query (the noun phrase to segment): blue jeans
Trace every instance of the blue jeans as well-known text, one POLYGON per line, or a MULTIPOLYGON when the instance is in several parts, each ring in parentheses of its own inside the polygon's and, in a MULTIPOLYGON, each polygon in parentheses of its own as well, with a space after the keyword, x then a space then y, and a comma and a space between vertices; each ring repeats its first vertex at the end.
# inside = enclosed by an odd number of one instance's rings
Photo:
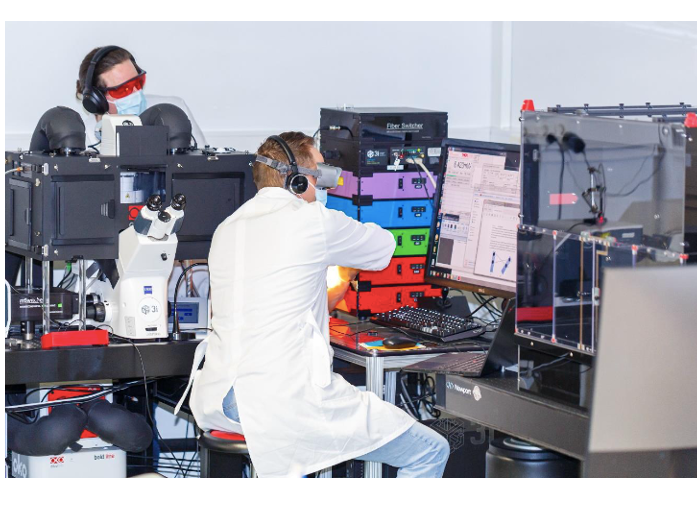
MULTIPOLYGON (((449 443, 443 436, 419 422, 415 422, 408 430, 381 447, 367 454, 357 458, 356 460, 381 462, 399 468, 397 478, 441 478, 448 460, 450 449, 449 443)), ((239 414, 232 387, 224 399, 222 405, 224 414, 229 418, 239 422, 239 414)))
POLYGON ((408 430, 383 446, 361 457, 356 460, 381 462, 399 468, 396 478, 441 478, 448 460, 450 449, 448 441, 440 434, 419 422, 415 422, 408 430))
POLYGON ((235 399, 234 394, 233 388, 231 388, 225 397, 222 404, 223 411, 226 417, 237 422, 240 422, 240 419, 237 404, 235 399))

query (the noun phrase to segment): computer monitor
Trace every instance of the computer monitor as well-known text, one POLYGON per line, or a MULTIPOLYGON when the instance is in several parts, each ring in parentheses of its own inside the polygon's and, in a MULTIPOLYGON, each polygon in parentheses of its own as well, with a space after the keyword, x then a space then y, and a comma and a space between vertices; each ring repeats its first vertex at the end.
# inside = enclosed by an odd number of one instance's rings
POLYGON ((517 229, 520 218, 520 149, 518 145, 501 144, 451 139, 445 139, 442 144, 443 158, 435 199, 434 215, 431 227, 426 273, 426 283, 507 298, 515 296, 516 286, 516 271, 517 229))

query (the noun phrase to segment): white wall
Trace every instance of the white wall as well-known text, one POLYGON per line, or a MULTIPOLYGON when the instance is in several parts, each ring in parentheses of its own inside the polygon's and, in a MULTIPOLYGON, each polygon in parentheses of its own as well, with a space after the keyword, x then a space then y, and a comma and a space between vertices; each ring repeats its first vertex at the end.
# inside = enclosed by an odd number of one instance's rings
POLYGON ((534 98, 537 109, 556 104, 678 103, 697 103, 697 27, 694 22, 632 23, 521 22, 391 23, 234 23, 172 22, 152 23, 6 22, 6 93, 5 148, 26 147, 39 115, 54 105, 75 105, 74 88, 79 64, 88 49, 116 43, 132 51, 148 74, 146 92, 184 97, 211 144, 253 150, 268 134, 296 128, 311 134, 317 127, 320 107, 347 104, 358 106, 412 106, 449 111, 450 136, 518 142, 518 112, 523 99, 534 98))
MULTIPOLYGON (((582 106, 585 102, 594 105, 637 105, 647 103, 658 104, 697 103, 697 24, 693 22, 521 22, 512 24, 512 107, 519 109, 524 99, 534 99, 536 109, 557 105, 582 106)), ((517 125, 517 110, 511 117, 512 125, 517 125)))
POLYGON ((210 143, 252 149, 271 132, 298 129, 313 132, 318 126, 320 107, 347 104, 358 106, 413 106, 448 111, 452 130, 490 126, 490 105, 491 23, 135 23, 7 23, 6 28, 6 147, 27 146, 31 132, 42 113, 51 106, 75 104, 74 89, 79 64, 86 53, 94 47, 115 43, 130 50, 148 73, 146 92, 184 97, 210 143))

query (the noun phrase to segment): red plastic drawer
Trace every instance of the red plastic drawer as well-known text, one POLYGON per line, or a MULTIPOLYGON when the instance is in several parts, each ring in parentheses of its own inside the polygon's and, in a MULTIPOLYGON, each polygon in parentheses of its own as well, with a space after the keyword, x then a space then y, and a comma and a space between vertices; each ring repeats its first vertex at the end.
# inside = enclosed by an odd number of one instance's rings
POLYGON ((381 271, 364 271, 359 274, 358 281, 367 283, 373 285, 395 285, 423 283, 425 274, 426 258, 423 256, 415 257, 400 257, 392 258, 388 267, 381 271))
POLYGON ((421 297, 436 297, 441 295, 441 287, 434 288, 430 285, 423 285, 419 284, 404 286, 387 286, 371 287, 367 290, 359 292, 349 289, 344 298, 336 308, 353 314, 359 317, 366 317, 372 314, 393 310, 403 306, 417 306, 417 300, 421 297))

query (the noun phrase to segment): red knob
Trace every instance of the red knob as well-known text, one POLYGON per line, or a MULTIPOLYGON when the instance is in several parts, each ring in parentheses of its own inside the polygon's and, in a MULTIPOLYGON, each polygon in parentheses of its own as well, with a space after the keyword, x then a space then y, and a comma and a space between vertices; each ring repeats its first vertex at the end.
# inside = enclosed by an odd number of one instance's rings
POLYGON ((697 128, 697 114, 695 113, 688 113, 686 116, 684 123, 685 126, 691 128, 697 128))
POLYGON ((525 99, 522 104, 521 111, 535 111, 534 103, 532 99, 525 99))

